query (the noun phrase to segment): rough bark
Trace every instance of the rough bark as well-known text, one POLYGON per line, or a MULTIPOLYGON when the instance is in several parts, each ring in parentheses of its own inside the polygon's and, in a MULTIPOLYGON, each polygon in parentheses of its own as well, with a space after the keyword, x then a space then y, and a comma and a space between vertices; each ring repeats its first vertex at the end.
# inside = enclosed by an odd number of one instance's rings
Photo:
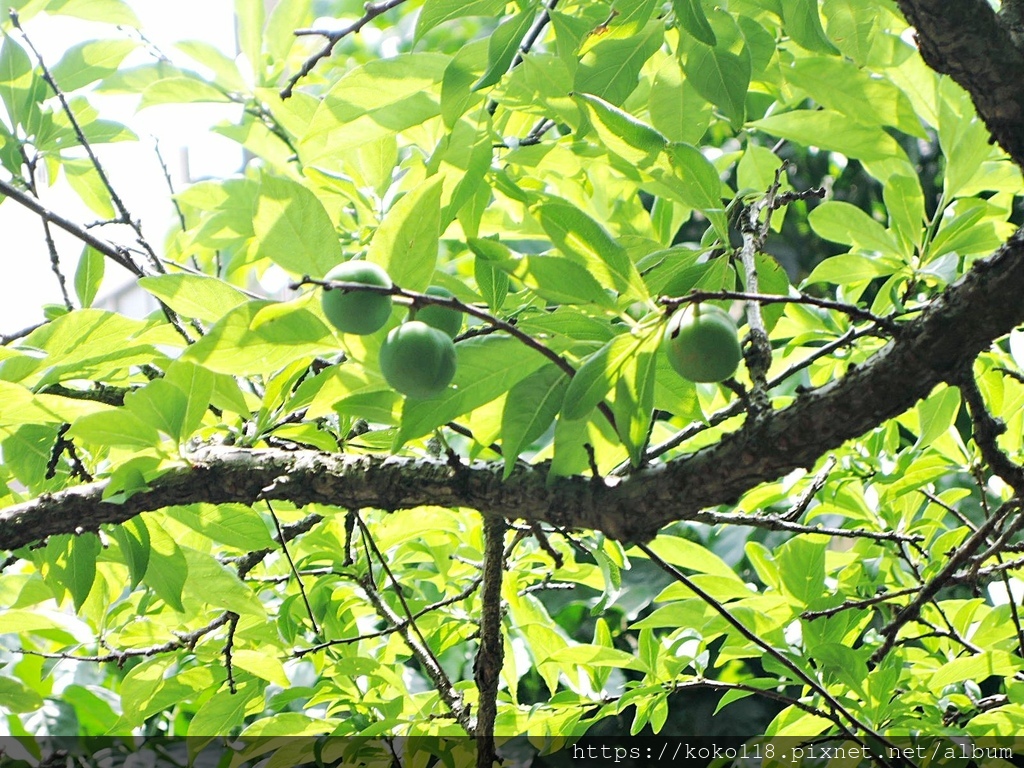
POLYGON ((692 517, 703 508, 733 502, 752 487, 814 463, 818 457, 905 411, 941 382, 955 382, 963 365, 1024 320, 1024 236, 1019 231, 994 255, 982 261, 913 320, 905 322, 896 338, 861 367, 821 388, 802 395, 790 406, 750 421, 716 445, 618 479, 564 478, 549 484, 545 465, 519 469, 504 483, 500 465, 477 462, 457 468, 441 460, 211 447, 192 455, 190 466, 170 470, 120 505, 102 502, 103 482, 76 487, 0 510, 0 548, 15 549, 54 534, 96 529, 100 524, 122 522, 141 512, 197 502, 217 503, 286 500, 302 505, 314 503, 346 508, 371 507, 394 510, 430 504, 478 509, 481 513, 575 528, 599 529, 624 542, 650 539, 667 523, 692 517))
POLYGON ((971 95, 979 115, 984 120, 994 140, 1000 144, 1019 166, 1024 166, 1024 82, 1020 75, 1024 68, 1024 54, 1015 44, 1007 24, 1001 24, 996 14, 986 0, 897 0, 898 6, 911 25, 915 27, 918 46, 924 60, 934 71, 949 75, 971 95))

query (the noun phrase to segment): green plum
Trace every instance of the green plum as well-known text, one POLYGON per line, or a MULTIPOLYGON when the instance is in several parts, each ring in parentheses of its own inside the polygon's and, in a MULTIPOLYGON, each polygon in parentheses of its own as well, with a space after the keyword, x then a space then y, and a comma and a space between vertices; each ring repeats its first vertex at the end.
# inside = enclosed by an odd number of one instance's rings
MULTIPOLYGON (((390 317, 392 304, 390 295, 368 291, 325 289, 321 298, 323 310, 327 318, 340 332, 362 335, 372 334, 384 326, 390 317)), ((377 264, 364 261, 347 261, 335 267, 326 275, 324 279, 390 288, 393 284, 387 272, 377 264)))
POLYGON ((720 382, 734 375, 742 356, 736 323, 727 312, 713 305, 692 305, 677 313, 670 319, 665 335, 665 350, 670 364, 683 377, 695 382, 720 382))
POLYGON ((413 399, 426 399, 436 396, 445 390, 453 379, 456 368, 456 352, 454 343, 449 335, 418 320, 412 320, 404 323, 391 331, 380 349, 379 360, 381 371, 387 383, 397 391, 413 399))
MULTIPOLYGON (((444 332, 451 338, 457 336, 463 325, 463 313, 457 310, 437 305, 427 305, 415 311, 415 319, 444 332)), ((445 288, 438 286, 430 286, 425 291, 426 295, 448 298, 454 298, 453 294, 445 288)))

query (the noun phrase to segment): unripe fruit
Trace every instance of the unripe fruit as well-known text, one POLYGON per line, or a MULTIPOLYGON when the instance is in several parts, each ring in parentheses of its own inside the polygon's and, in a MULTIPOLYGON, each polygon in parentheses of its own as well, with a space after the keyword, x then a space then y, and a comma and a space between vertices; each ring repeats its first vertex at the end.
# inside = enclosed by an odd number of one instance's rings
MULTIPOLYGON (((384 326, 390 317, 392 303, 389 295, 367 291, 326 289, 322 293, 322 306, 327 319, 341 332, 362 335, 372 334, 384 326)), ((338 265, 325 275, 325 279, 391 288, 393 284, 386 271, 377 264, 364 261, 349 261, 338 265)))
POLYGON ((736 323, 725 311, 712 305, 692 305, 677 313, 670 319, 665 336, 665 350, 671 365, 681 376, 695 382, 719 382, 731 377, 735 372, 742 356, 736 323))
MULTIPOLYGON (((437 305, 428 305, 416 310, 415 319, 444 332, 453 339, 461 330, 463 322, 463 314, 457 310, 437 305)), ((453 294, 445 288, 437 286, 430 286, 425 291, 426 295, 448 298, 454 298, 453 294)))
POLYGON ((379 359, 381 372, 389 385, 399 392, 415 399, 426 399, 436 396, 445 390, 453 378, 456 370, 456 353, 453 341, 445 332, 431 327, 421 321, 415 320, 404 323, 391 331, 380 350, 379 359))

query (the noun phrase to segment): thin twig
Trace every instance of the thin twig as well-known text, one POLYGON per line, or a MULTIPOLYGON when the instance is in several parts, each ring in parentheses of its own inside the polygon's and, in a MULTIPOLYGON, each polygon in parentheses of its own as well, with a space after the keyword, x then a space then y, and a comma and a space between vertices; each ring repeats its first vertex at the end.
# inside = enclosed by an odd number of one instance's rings
MULTIPOLYGON (((154 136, 154 149, 158 162, 160 166, 174 207, 176 212, 181 230, 186 231, 187 225, 185 216, 179 202, 178 202, 174 185, 168 166, 161 152, 158 140, 154 136)), ((199 268, 196 263, 195 268, 199 268)))
POLYGON ((142 234, 140 225, 131 215, 110 181, 68 102, 66 97, 49 70, 43 58, 21 26, 17 10, 11 9, 9 13, 13 25, 21 34, 26 43, 38 61, 43 77, 60 102, 62 110, 67 117, 79 144, 85 151, 98 176, 108 193, 115 208, 119 215, 119 222, 130 226, 135 232, 139 243, 145 251, 150 263, 158 273, 166 272, 159 259, 142 234))
MULTIPOLYGON (((478 589, 482 579, 478 576, 457 594, 435 602, 419 610, 410 618, 402 619, 384 629, 353 636, 326 641, 316 645, 294 651, 293 656, 298 658, 335 646, 352 644, 366 640, 380 638, 407 629, 412 622, 428 614, 468 598, 478 589)), ((332 572, 328 569, 328 573, 332 572)))
POLYGON ((812 611, 801 612, 801 618, 808 620, 830 617, 847 610, 867 608, 885 602, 914 594, 920 591, 920 585, 897 590, 884 592, 868 598, 858 600, 850 599, 837 606, 827 609, 812 611))
POLYGON ((998 446, 998 437, 1006 431, 1005 425, 990 414, 974 377, 971 363, 965 363, 957 384, 967 405, 973 424, 973 436, 984 460, 995 474, 1014 490, 1018 497, 1024 497, 1024 470, 1012 461, 998 446))
POLYGON ((27 336, 45 324, 45 322, 37 323, 17 331, 4 335, 0 335, 0 346, 5 346, 14 341, 19 340, 27 336))
POLYGON ((142 277, 146 273, 129 257, 127 249, 113 245, 93 235, 83 227, 53 212, 29 195, 23 192, 4 180, 0 179, 0 193, 12 199, 32 211, 45 220, 50 222, 92 247, 137 277, 142 277))
POLYGON ((354 516, 361 533, 362 542, 367 552, 367 560, 371 563, 369 575, 362 577, 359 581, 370 602, 381 617, 394 626, 402 624, 402 620, 386 603, 376 589, 372 572, 371 551, 390 581, 393 590, 406 615, 407 623, 398 631, 411 651, 433 682, 436 690, 449 709, 468 734, 473 735, 475 731, 475 723, 462 697, 442 667, 413 618, 413 614, 403 594, 403 589, 374 540, 360 514, 357 510, 354 516))
POLYGON ((807 488, 790 510, 779 516, 783 519, 792 522, 798 521, 805 513, 811 501, 823 488, 829 475, 835 467, 837 462, 834 455, 830 455, 820 471, 816 474, 807 488))
MULTIPOLYGON (((507 74, 511 72, 522 63, 524 57, 532 48, 550 22, 550 11, 554 9, 558 0, 552 0, 550 4, 534 22, 524 36, 516 53, 506 73, 507 74)), ((495 99, 489 99, 485 110, 493 116, 499 104, 495 99)))
POLYGON ((357 33, 373 19, 405 2, 407 0, 383 0, 379 2, 369 2, 364 6, 365 12, 363 16, 348 26, 340 30, 332 31, 316 29, 298 29, 293 33, 297 36, 324 36, 327 40, 325 45, 307 59, 297 73, 291 77, 280 93, 281 99, 287 99, 292 95, 294 88, 299 81, 311 72, 319 61, 331 55, 338 42, 350 35, 357 33))
POLYGON ((305 590, 302 579, 297 569, 288 547, 286 538, 280 522, 269 500, 263 499, 273 520, 278 536, 278 540, 287 559, 291 570, 295 578, 309 618, 313 629, 316 635, 320 635, 320 629, 318 625, 311 605, 305 590))
POLYGON ((1019 500, 1013 499, 1006 503, 978 528, 949 558, 942 570, 921 588, 916 597, 895 616, 880 632, 885 639, 882 644, 872 655, 872 661, 878 663, 894 646, 897 634, 904 625, 918 617, 923 606, 932 600, 937 593, 948 584, 958 569, 966 563, 971 555, 984 544, 987 537, 1011 510, 1019 507, 1019 500))
MULTIPOLYGON (((788 657, 743 624, 723 605, 677 568, 663 559, 646 544, 638 543, 637 547, 647 555, 653 562, 694 593, 732 626, 749 642, 760 648, 827 703, 830 710, 825 716, 835 724, 843 734, 865 747, 870 743, 856 732, 862 732, 879 743, 895 748, 892 743, 868 724, 861 721, 830 693, 826 687, 809 675, 788 657)), ((882 765, 891 766, 889 762, 877 756, 882 765)))
MULTIPOLYGON (((60 263, 59 253, 52 235, 50 222, 45 219, 40 219, 44 234, 44 238, 50 258, 51 269, 56 276, 64 304, 68 312, 74 311, 74 307, 67 289, 67 282, 62 270, 60 263)), ((37 156, 30 156, 24 144, 19 149, 24 163, 29 173, 24 180, 30 192, 36 199, 40 197, 36 182, 37 156)))
POLYGON ((739 300, 762 305, 784 303, 802 304, 841 312, 855 319, 871 322, 894 335, 898 332, 899 328, 891 317, 880 316, 855 305, 837 301, 810 296, 802 293, 796 296, 777 294, 763 294, 752 292, 694 290, 682 297, 662 297, 659 302, 671 311, 686 303, 693 303, 711 300, 739 300))
POLYGON ((230 693, 233 695, 237 693, 237 687, 234 675, 233 653, 235 634, 239 619, 239 614, 229 611, 225 614, 228 618, 228 630, 223 653, 225 660, 225 669, 230 693))
POLYGON ((876 531, 861 529, 847 529, 823 526, 805 525, 794 522, 785 515, 753 515, 741 513, 721 513, 703 509, 693 517, 693 521, 713 525, 734 525, 754 527, 769 530, 806 534, 815 534, 854 539, 865 539, 913 544, 924 541, 924 536, 917 534, 901 534, 896 532, 876 531))

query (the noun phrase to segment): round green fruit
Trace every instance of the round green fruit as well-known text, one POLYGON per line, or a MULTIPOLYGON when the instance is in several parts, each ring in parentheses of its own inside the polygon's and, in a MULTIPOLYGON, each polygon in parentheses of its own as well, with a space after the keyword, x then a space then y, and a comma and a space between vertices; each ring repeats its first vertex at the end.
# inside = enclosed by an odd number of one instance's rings
MULTIPOLYGON (((372 334, 384 326, 390 318, 392 303, 389 295, 369 291, 325 289, 322 295, 322 306, 327 319, 341 332, 362 335, 372 334)), ((390 289, 393 284, 386 271, 377 264, 364 261, 349 261, 338 265, 325 275, 325 280, 358 283, 390 289)))
POLYGON ((453 341, 447 334, 420 321, 416 320, 404 323, 391 331, 381 347, 379 357, 380 369, 387 383, 400 393, 416 399, 427 399, 442 393, 452 380, 456 369, 456 351, 453 341))
POLYGON ((726 311, 711 305, 692 305, 672 317, 666 330, 665 339, 665 350, 671 365, 681 376, 695 382, 719 382, 733 376, 742 357, 737 325, 726 311))
MULTIPOLYGON (((460 311, 439 305, 428 305, 416 310, 415 319, 444 332, 453 339, 461 330, 463 322, 463 316, 460 311)), ((424 291, 427 295, 446 298, 454 298, 453 294, 445 288, 437 286, 430 286, 424 291)))

